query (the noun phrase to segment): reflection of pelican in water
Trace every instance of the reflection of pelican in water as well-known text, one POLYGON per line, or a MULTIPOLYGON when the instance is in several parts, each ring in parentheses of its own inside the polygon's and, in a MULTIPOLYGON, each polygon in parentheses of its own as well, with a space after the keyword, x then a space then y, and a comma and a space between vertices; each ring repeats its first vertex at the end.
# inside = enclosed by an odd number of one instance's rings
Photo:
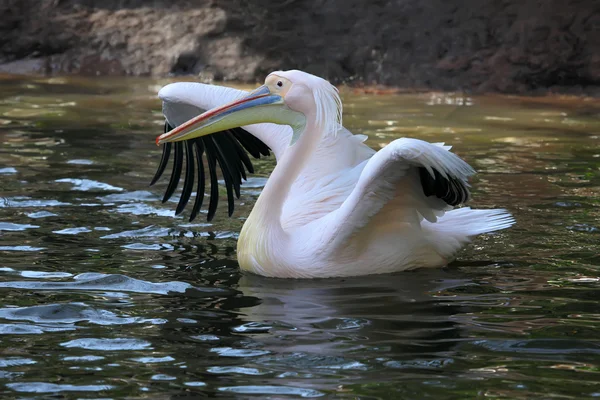
POLYGON ((445 300, 434 297, 435 293, 453 287, 464 285, 466 280, 456 273, 437 270, 423 270, 404 275, 373 276, 368 278, 355 278, 305 281, 301 280, 272 280, 249 275, 242 275, 238 287, 247 296, 254 296, 260 299, 260 304, 240 309, 245 326, 260 324, 269 325, 268 334, 255 337, 266 349, 278 352, 302 352, 332 356, 341 355, 352 350, 380 349, 385 357, 410 355, 446 351, 453 347, 459 334, 459 325, 452 316, 461 312, 461 308, 450 304, 445 300))
MULTIPOLYGON (((449 151, 450 147, 407 138, 397 139, 377 153, 364 144, 364 136, 352 134, 341 126, 342 104, 336 89, 328 81, 300 71, 279 71, 268 75, 264 85, 249 94, 243 91, 199 84, 184 83, 169 85, 160 91, 168 131, 157 138, 157 144, 166 144, 158 176, 164 169, 171 147, 175 143, 175 166, 166 197, 172 194, 181 175, 185 142, 187 163, 185 184, 177 211, 181 212, 190 197, 194 179, 194 158, 200 159, 206 150, 212 184, 208 218, 213 217, 216 205, 215 167, 217 160, 223 169, 231 209, 234 188, 237 192, 246 168, 252 167, 241 145, 258 156, 272 150, 278 162, 239 236, 237 255, 241 268, 264 276, 306 278, 365 275, 444 265, 475 235, 507 228, 513 224, 513 218, 503 210, 473 210, 467 207, 452 209, 470 199, 467 178, 475 172, 468 164, 449 151)), ((204 197, 203 163, 198 161, 198 195, 192 211, 192 219, 196 214, 204 197)))

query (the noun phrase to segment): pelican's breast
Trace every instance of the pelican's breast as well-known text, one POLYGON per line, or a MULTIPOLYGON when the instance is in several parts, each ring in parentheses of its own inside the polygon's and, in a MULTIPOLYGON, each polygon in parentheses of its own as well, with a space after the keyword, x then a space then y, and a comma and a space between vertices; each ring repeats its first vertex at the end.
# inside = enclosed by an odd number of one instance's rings
POLYGON ((270 233, 261 219, 257 217, 257 213, 253 210, 244 224, 240 233, 237 245, 237 252, 238 262, 242 270, 262 275, 273 276, 273 251, 270 238, 270 233))

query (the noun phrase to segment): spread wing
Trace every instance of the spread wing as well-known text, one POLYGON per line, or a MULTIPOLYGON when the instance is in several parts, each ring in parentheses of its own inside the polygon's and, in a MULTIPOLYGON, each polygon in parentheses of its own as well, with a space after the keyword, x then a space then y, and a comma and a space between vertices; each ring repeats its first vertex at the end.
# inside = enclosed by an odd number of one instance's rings
POLYGON ((362 171, 354 189, 338 210, 328 216, 332 225, 332 241, 338 242, 348 238, 375 218, 381 218, 389 224, 397 222, 419 223, 423 218, 433 223, 448 210, 457 205, 467 202, 470 198, 469 186, 466 179, 476 172, 465 162, 454 154, 448 151, 450 147, 442 144, 433 144, 416 139, 402 138, 394 141, 371 157, 362 171))
MULTIPOLYGON (((173 153, 172 171, 162 202, 168 201, 175 191, 182 177, 183 167, 185 163, 185 172, 181 196, 175 214, 180 214, 189 202, 195 183, 197 192, 189 220, 194 220, 203 204, 206 186, 206 172, 203 159, 206 156, 210 188, 210 195, 207 220, 211 222, 216 212, 219 197, 217 175, 217 166, 219 167, 226 186, 229 217, 234 212, 234 195, 239 199, 241 182, 247 178, 246 172, 253 173, 254 169, 247 152, 255 158, 270 155, 270 147, 245 129, 240 127, 203 137, 180 142, 163 144, 162 156, 157 171, 150 184, 155 184, 164 172, 173 153)), ((158 93, 163 103, 163 112, 165 116, 164 133, 207 110, 234 100, 247 93, 241 90, 198 83, 185 82, 167 85, 158 93)), ((260 126, 256 125, 250 128, 255 131, 260 126)))

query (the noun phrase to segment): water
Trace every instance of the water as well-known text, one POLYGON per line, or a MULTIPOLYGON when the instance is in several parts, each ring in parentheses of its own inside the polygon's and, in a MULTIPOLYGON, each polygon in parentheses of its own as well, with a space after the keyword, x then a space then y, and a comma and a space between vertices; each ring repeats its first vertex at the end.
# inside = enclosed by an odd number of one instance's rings
POLYGON ((376 95, 345 90, 345 125, 353 131, 370 135, 369 144, 376 148, 400 136, 414 136, 431 141, 446 141, 480 172, 474 181, 474 207, 507 207, 519 221, 513 229, 479 238, 449 268, 353 279, 298 281, 275 280, 239 274, 235 259, 236 237, 273 165, 272 158, 257 163, 258 172, 246 186, 232 219, 227 218, 223 200, 218 217, 209 225, 202 216, 193 223, 173 214, 177 199, 163 206, 159 200, 166 183, 148 188, 161 152, 153 143, 163 124, 155 94, 165 82, 142 79, 3 78, 0 84, 0 392, 3 398, 194 398, 198 396, 229 398, 350 398, 373 399, 420 398, 576 398, 600 396, 600 245, 600 101, 570 98, 468 97, 454 94, 376 95))

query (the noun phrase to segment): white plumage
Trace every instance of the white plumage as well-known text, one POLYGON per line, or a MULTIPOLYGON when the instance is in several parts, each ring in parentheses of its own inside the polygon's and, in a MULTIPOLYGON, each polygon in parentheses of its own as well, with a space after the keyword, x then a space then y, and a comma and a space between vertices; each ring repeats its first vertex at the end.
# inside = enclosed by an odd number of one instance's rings
MULTIPOLYGON (((438 195, 426 195, 424 185, 448 184, 448 193, 464 200, 469 200, 467 179, 475 172, 468 164, 449 151, 451 147, 408 138, 397 139, 378 152, 364 145, 364 135, 354 135, 341 126, 341 104, 336 90, 326 81, 300 71, 279 72, 269 75, 265 87, 270 90, 270 96, 280 96, 285 111, 304 115, 306 122, 302 128, 295 127, 299 136, 298 142, 290 146, 293 130, 290 126, 265 122, 243 126, 247 131, 262 141, 273 150, 278 163, 241 232, 238 244, 238 260, 242 269, 266 276, 289 278, 309 278, 386 273, 423 267, 438 267, 447 264, 458 250, 468 242, 472 236, 509 227, 515 222, 505 210, 473 210, 467 207, 456 209, 438 195)), ((206 111, 248 97, 248 92, 234 89, 196 83, 175 83, 165 87, 159 92, 165 116, 171 126, 178 126, 206 111)), ((178 140, 184 140, 190 135, 203 135, 202 131, 217 114, 209 112, 198 120, 204 124, 178 140)), ((233 125, 247 120, 235 120, 234 112, 217 121, 222 124, 228 117, 233 125)), ((165 142, 175 135, 168 133, 162 136, 165 142)), ((261 106, 261 120, 265 120, 265 107, 261 106)), ((272 117, 281 123, 281 115, 272 117)))

